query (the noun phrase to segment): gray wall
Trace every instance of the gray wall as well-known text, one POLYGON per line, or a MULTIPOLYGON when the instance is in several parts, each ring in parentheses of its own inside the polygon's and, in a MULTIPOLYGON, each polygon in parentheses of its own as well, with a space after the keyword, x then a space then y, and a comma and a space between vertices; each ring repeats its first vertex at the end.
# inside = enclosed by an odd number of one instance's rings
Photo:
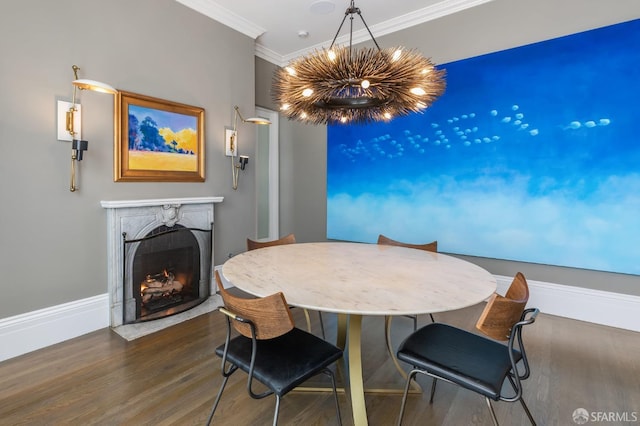
MULTIPOLYGON (((495 0, 489 3, 392 34, 376 38, 382 48, 399 45, 418 49, 438 63, 445 63, 612 24, 640 18, 640 0, 617 0, 613 2, 602 0, 495 0)), ((326 127, 296 123, 281 119, 281 147, 287 147, 288 152, 281 148, 281 154, 288 157, 285 161, 281 158, 292 174, 280 174, 288 181, 283 183, 287 190, 281 192, 281 230, 295 233, 299 241, 326 241, 326 127)), ((481 258, 466 257, 495 274, 510 276, 521 270, 529 279, 581 287, 636 295, 640 295, 640 277, 636 276, 481 258)), ((266 102, 271 102, 265 73, 273 73, 273 66, 257 59, 256 99, 266 102)), ((366 20, 366 6, 362 10, 366 20)), ((268 108, 277 109, 273 104, 268 108)))
MULTIPOLYGON (((6 317, 106 293, 106 215, 99 202, 105 200, 208 196, 225 196, 224 202, 216 205, 215 264, 222 264, 228 254, 245 250, 245 238, 255 232, 255 178, 250 166, 244 173, 238 191, 232 191, 228 158, 223 155, 223 127, 232 125, 234 104, 251 116, 255 103, 254 40, 171 0, 55 0, 4 0, 0 6, 0 136, 1 197, 3 204, 0 215, 0 319, 6 317), (83 138, 89 139, 89 149, 80 165, 79 192, 69 192, 70 143, 56 140, 56 100, 71 101, 73 73, 71 67, 74 63, 81 68, 80 77, 104 81, 120 89, 205 108, 206 178, 205 183, 113 183, 113 96, 83 91, 80 95, 83 111, 83 138)), ((252 126, 242 126, 239 138, 243 154, 254 155, 252 126)))

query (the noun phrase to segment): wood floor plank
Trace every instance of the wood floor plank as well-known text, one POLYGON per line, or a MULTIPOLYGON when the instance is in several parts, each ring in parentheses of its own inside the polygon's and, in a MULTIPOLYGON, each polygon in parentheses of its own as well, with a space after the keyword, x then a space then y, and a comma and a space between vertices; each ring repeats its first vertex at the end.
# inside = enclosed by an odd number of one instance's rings
MULTIPOLYGON (((221 314, 212 312, 142 338, 128 342, 107 328, 0 363, 0 425, 203 425, 206 420, 221 381, 219 358, 213 355, 215 347, 224 341, 225 323, 221 314)), ((532 377, 524 383, 524 397, 539 425, 571 425, 573 411, 578 408, 596 411, 635 413, 640 419, 640 333, 556 317, 542 313, 534 325, 525 329, 524 336, 532 368, 532 377)), ((483 398, 450 384, 439 383, 434 403, 429 405, 428 394, 431 378, 418 377, 425 393, 409 396, 404 425, 487 425, 491 423, 483 398)), ((240 426, 270 424, 273 416, 274 399, 252 400, 246 392, 246 375, 237 372, 230 380, 214 420, 215 424, 240 426)), ((384 342, 384 322, 382 318, 366 317, 363 322, 363 367, 368 387, 402 386, 403 382, 386 354, 384 342)), ((280 425, 337 425, 331 393, 295 393, 285 396, 280 411, 280 425)), ((366 394, 370 426, 384 426, 397 423, 401 395, 366 394)), ((471 329, 482 309, 480 305, 458 311, 435 314, 436 320, 471 329)), ((495 403, 497 417, 504 424, 528 424, 520 404, 495 403)), ((396 347, 412 328, 412 321, 404 318, 394 318, 392 325, 393 342, 396 347)), ((336 315, 323 314, 329 340, 335 338, 336 315)), ((345 394, 339 397, 344 424, 351 425, 351 415, 345 394)), ((293 310, 296 323, 304 325, 303 315, 300 310, 293 310)), ((312 315, 314 331, 321 334, 316 315, 312 315)), ((430 322, 428 316, 420 316, 419 324, 430 322)))

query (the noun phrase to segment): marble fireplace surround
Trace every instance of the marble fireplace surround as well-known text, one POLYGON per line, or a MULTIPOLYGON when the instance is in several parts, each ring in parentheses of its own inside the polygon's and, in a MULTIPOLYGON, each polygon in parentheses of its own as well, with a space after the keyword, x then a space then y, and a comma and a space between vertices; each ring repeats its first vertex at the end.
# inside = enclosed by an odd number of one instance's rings
POLYGON ((108 283, 110 326, 116 332, 126 339, 131 340, 157 331, 215 309, 221 305, 221 300, 215 293, 215 285, 213 279, 213 243, 209 261, 210 269, 206 274, 208 282, 204 283, 207 293, 212 294, 206 301, 184 312, 159 319, 131 324, 123 324, 123 292, 123 265, 131 259, 123 259, 122 235, 125 231, 128 239, 142 237, 152 230, 163 225, 170 227, 178 224, 188 228, 212 229, 211 237, 213 242, 214 234, 214 205, 223 201, 223 197, 196 197, 192 198, 143 199, 137 200, 101 201, 101 206, 107 210, 107 241, 108 283))

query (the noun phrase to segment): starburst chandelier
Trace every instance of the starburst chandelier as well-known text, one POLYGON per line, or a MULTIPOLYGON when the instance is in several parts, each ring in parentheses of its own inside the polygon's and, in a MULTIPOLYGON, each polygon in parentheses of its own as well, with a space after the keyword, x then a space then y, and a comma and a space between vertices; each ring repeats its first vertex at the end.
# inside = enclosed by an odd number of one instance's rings
POLYGON ((315 124, 340 123, 361 123, 387 120, 414 112, 421 112, 433 103, 445 90, 445 71, 436 69, 434 64, 415 50, 408 50, 401 47, 381 49, 363 18, 360 10, 352 0, 329 48, 317 50, 312 54, 294 60, 287 66, 278 70, 275 75, 273 87, 273 96, 282 113, 289 118, 315 124), (352 48, 354 14, 359 15, 376 48, 352 48), (333 47, 347 17, 350 17, 349 46, 333 47))

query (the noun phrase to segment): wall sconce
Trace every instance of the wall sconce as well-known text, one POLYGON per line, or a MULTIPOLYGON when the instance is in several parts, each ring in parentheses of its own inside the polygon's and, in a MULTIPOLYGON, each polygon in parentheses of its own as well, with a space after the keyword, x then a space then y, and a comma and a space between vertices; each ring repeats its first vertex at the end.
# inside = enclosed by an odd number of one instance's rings
POLYGON ((264 118, 256 117, 244 118, 241 114, 238 106, 235 106, 234 121, 233 129, 226 129, 225 134, 225 154, 231 157, 232 179, 232 188, 237 191, 239 170, 244 170, 249 160, 249 157, 245 155, 238 155, 237 131, 238 117, 244 123, 250 123, 260 125, 270 125, 271 121, 264 118), (236 163, 235 156, 238 156, 238 162, 236 163))
POLYGON ((81 119, 80 117, 81 105, 76 103, 76 97, 77 89, 84 90, 88 90, 112 94, 116 94, 118 90, 107 84, 93 80, 83 79, 78 79, 79 66, 73 65, 72 67, 75 79, 72 83, 73 87, 73 97, 71 103, 58 101, 58 139, 72 141, 71 167, 71 176, 70 191, 75 192, 78 188, 76 182, 76 161, 81 161, 83 158, 83 152, 87 150, 89 141, 81 139, 81 119), (62 112, 66 109, 63 115, 62 112))

